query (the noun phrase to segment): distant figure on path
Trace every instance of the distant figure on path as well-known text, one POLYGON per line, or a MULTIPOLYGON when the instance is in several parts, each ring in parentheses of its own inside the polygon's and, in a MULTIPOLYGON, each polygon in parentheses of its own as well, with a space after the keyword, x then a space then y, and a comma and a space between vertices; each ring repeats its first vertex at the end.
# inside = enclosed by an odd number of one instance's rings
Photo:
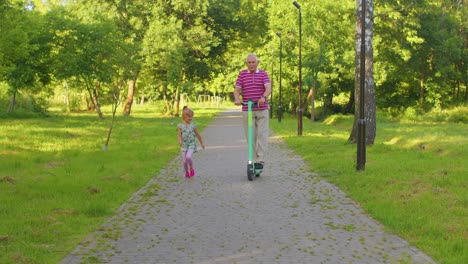
MULTIPOLYGON (((258 58, 255 54, 249 54, 246 59, 246 63, 247 69, 240 71, 235 86, 234 94, 235 100, 235 105, 241 105, 240 95, 242 94, 242 98, 243 102, 252 101, 258 103, 252 107, 253 125, 253 134, 254 156, 255 161, 264 165, 265 161, 265 155, 268 148, 269 126, 269 120, 268 101, 267 99, 271 92, 271 82, 267 72, 257 68, 259 63, 258 58)), ((243 124, 245 133, 247 138, 248 125, 247 120, 248 116, 247 113, 248 109, 246 104, 242 106, 243 116, 243 124)))
POLYGON ((183 123, 178 124, 178 141, 181 148, 181 156, 183 160, 183 164, 185 171, 185 178, 190 178, 196 175, 195 174, 194 163, 192 157, 193 153, 198 151, 197 138, 202 148, 205 149, 204 143, 195 123, 192 123, 194 113, 191 109, 186 106, 183 107, 182 115, 183 123))

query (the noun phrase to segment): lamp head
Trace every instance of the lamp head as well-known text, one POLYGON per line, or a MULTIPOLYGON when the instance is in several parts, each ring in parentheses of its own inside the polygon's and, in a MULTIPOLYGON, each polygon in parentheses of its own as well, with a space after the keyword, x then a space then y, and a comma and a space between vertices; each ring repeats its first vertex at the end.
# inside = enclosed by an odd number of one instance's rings
POLYGON ((296 2, 298 1, 294 1, 292 2, 293 4, 297 9, 301 10, 301 8, 299 4, 296 2))

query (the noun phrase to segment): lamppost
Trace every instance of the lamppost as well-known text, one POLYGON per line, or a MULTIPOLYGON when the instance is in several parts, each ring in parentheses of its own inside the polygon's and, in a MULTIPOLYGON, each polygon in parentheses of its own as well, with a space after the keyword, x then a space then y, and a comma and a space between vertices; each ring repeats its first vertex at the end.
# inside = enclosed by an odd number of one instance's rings
POLYGON ((278 113, 278 122, 281 122, 282 116, 282 36, 280 32, 276 32, 276 34, 280 39, 280 65, 279 84, 279 96, 278 113))
POLYGON ((365 0, 361 0, 362 4, 361 17, 361 38, 360 61, 360 94, 359 111, 358 128, 357 157, 357 170, 360 171, 365 169, 366 155, 365 129, 366 129, 364 108, 365 106, 364 102, 365 98, 365 36, 365 15, 366 11, 365 0))
POLYGON ((273 115, 273 87, 274 63, 274 49, 271 45, 270 47, 272 51, 271 69, 271 81, 270 85, 271 85, 270 99, 269 101, 270 119, 272 119, 273 115))
POLYGON ((298 136, 302 136, 302 63, 301 59, 302 33, 302 17, 301 8, 299 4, 295 1, 292 1, 293 5, 298 9, 299 17, 299 80, 298 111, 298 136))

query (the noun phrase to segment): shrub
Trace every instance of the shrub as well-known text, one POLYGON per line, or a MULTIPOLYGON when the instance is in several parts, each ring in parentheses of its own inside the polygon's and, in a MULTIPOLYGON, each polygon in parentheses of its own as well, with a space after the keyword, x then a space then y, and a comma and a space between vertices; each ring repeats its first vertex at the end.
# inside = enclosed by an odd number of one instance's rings
POLYGON ((457 123, 468 123, 468 108, 466 107, 458 107, 448 111, 448 114, 447 121, 457 123))

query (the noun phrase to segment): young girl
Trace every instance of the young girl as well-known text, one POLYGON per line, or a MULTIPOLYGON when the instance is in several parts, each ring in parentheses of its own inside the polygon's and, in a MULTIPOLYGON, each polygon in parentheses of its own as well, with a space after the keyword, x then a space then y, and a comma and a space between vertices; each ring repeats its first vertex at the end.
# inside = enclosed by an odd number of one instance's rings
POLYGON ((192 123, 194 113, 191 109, 186 106, 184 106, 182 113, 182 118, 185 123, 178 124, 178 140, 181 147, 181 154, 183 161, 184 168, 186 172, 185 174, 185 178, 189 178, 195 176, 195 172, 192 158, 192 154, 198 150, 198 146, 196 140, 197 137, 202 148, 205 149, 201 136, 196 127, 196 123, 192 123))

